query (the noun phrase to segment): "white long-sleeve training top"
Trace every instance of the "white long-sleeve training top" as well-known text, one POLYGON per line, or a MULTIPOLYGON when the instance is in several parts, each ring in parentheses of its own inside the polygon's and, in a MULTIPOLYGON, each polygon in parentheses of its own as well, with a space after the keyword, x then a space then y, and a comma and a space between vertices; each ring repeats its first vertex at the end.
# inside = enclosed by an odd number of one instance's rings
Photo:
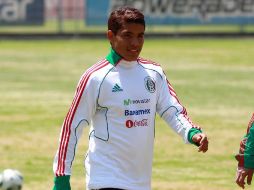
POLYGON ((59 147, 54 160, 53 169, 56 176, 71 175, 71 168, 75 155, 75 149, 84 126, 90 125, 89 147, 85 161, 87 189, 96 189, 109 187, 133 190, 151 190, 152 163, 155 128, 155 117, 157 112, 171 127, 171 128, 183 138, 186 143, 188 143, 189 130, 193 128, 193 124, 187 115, 185 108, 180 104, 175 92, 166 77, 161 67, 153 62, 140 58, 135 61, 130 62, 123 60, 112 48, 110 53, 107 57, 90 68, 84 73, 80 80, 71 106, 63 124, 59 141, 60 141, 59 147))

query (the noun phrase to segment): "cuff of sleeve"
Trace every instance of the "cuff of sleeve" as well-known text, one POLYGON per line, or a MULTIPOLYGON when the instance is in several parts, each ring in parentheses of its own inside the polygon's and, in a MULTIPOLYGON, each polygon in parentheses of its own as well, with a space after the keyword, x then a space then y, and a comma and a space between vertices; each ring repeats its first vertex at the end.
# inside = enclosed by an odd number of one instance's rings
POLYGON ((188 133, 188 141, 192 144, 194 144, 198 146, 198 144, 194 143, 192 139, 192 138, 195 134, 202 133, 202 131, 198 129, 194 128, 191 128, 188 133))
POLYGON ((244 155, 240 153, 239 153, 235 155, 235 158, 238 162, 238 167, 244 167, 244 155))
POLYGON ((54 180, 54 186, 53 190, 71 190, 70 183, 70 177, 68 174, 67 176, 63 176, 55 177, 54 180))

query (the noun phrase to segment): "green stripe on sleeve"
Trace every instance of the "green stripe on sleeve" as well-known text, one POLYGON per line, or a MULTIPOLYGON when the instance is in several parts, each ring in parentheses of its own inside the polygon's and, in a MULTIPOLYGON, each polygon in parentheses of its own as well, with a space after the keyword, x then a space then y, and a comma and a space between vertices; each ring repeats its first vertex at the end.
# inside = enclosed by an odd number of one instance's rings
POLYGON ((254 123, 253 123, 250 129, 248 134, 247 135, 247 141, 245 146, 244 155, 244 166, 245 168, 249 168, 254 169, 254 123))

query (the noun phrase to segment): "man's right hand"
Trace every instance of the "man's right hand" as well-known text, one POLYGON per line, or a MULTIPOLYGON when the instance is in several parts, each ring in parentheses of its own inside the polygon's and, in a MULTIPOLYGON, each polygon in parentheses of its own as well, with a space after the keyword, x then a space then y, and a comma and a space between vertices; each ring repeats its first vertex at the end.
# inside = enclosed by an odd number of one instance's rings
POLYGON ((247 169, 243 167, 239 167, 237 168, 236 177, 236 182, 243 190, 245 187, 245 179, 247 176, 247 184, 250 185, 251 185, 251 183, 253 175, 254 170, 252 169, 247 169))

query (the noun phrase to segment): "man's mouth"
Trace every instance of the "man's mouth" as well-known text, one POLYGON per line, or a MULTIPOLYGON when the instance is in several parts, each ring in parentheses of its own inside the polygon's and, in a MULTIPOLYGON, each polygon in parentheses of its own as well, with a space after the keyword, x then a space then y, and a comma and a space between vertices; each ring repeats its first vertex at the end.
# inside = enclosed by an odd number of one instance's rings
POLYGON ((140 51, 136 49, 130 49, 129 51, 133 53, 138 53, 140 51))

